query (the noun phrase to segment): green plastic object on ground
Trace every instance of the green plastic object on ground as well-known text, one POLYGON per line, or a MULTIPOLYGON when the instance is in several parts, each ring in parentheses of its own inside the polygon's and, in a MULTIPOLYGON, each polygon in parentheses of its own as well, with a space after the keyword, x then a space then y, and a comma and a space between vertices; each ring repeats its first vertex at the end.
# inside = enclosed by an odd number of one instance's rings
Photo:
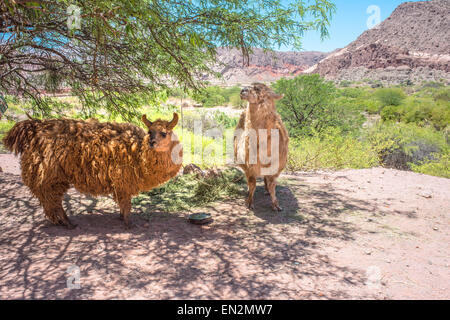
POLYGON ((210 214, 204 213, 194 213, 196 214, 191 214, 188 219, 189 219, 189 222, 195 224, 202 225, 210 223, 213 221, 210 214))

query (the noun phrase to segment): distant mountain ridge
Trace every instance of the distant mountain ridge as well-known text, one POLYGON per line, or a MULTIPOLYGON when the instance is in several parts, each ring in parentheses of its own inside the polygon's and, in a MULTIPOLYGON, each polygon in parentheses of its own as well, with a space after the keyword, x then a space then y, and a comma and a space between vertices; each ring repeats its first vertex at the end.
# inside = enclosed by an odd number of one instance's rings
POLYGON ((363 33, 360 37, 345 48, 334 52, 314 66, 305 72, 311 73, 318 73, 329 79, 358 81, 365 78, 393 83, 409 80, 416 81, 430 80, 437 81, 441 79, 450 80, 450 0, 431 0, 433 1, 409 2, 403 3, 395 9, 391 16, 376 27, 363 33))
POLYGON ((314 51, 296 52, 281 52, 277 51, 271 52, 264 52, 262 49, 254 48, 250 58, 248 67, 244 67, 242 53, 237 49, 220 48, 217 50, 218 56, 218 63, 212 68, 223 76, 220 80, 206 75, 202 80, 206 80, 213 84, 231 85, 238 84, 246 84, 259 81, 262 82, 268 82, 275 81, 283 77, 292 77, 302 73, 305 70, 327 57, 328 53, 314 51))

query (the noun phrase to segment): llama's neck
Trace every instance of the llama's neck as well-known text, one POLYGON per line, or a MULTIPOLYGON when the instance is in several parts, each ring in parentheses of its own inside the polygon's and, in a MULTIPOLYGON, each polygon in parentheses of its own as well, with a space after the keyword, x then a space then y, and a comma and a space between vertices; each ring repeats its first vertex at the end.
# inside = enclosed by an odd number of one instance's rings
POLYGON ((142 159, 150 165, 147 169, 149 173, 153 174, 154 168, 151 167, 157 166, 165 169, 168 173, 173 170, 180 167, 180 163, 181 159, 176 159, 179 150, 177 149, 181 146, 179 141, 172 141, 170 145, 169 150, 164 152, 158 152, 153 149, 149 147, 149 138, 147 135, 143 140, 141 151, 142 159), (174 157, 174 159, 171 158, 174 157))
POLYGON ((266 128, 268 123, 273 122, 273 117, 276 113, 276 110, 273 101, 266 101, 262 103, 250 103, 247 108, 247 113, 246 118, 247 120, 246 127, 259 128, 266 128))

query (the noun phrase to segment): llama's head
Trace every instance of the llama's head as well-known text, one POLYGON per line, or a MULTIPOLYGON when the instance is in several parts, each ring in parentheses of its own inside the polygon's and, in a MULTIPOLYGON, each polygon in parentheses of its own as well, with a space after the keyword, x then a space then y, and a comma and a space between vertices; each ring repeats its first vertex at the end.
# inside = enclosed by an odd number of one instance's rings
POLYGON ((264 84, 260 83, 254 83, 249 87, 243 88, 240 94, 242 100, 247 100, 252 104, 256 104, 261 103, 270 99, 271 100, 275 101, 283 98, 283 96, 276 93, 270 88, 264 84))
POLYGON ((149 147, 155 151, 160 152, 164 152, 169 151, 173 140, 177 140, 172 137, 174 134, 173 129, 176 125, 178 121, 178 113, 173 113, 173 119, 170 121, 161 120, 159 119, 153 122, 149 121, 145 115, 142 116, 142 120, 148 129, 149 141, 149 147))

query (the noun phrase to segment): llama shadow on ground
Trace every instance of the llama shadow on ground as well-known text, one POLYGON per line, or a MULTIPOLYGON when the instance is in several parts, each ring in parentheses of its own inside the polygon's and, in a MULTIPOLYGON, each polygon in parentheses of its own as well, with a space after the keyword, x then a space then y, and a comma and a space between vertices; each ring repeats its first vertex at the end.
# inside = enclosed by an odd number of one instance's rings
POLYGON ((64 202, 70 218, 78 227, 73 230, 51 226, 45 220, 39 204, 22 184, 19 176, 4 174, 0 176, 0 212, 0 295, 5 298, 18 299, 75 299, 110 298, 129 299, 136 298, 159 299, 273 299, 349 298, 348 287, 364 285, 365 277, 360 271, 337 265, 322 253, 317 243, 318 236, 348 241, 356 227, 333 219, 334 209, 327 209, 334 203, 323 204, 322 200, 334 197, 335 204, 346 201, 330 191, 311 201, 311 206, 300 205, 298 199, 305 199, 309 191, 302 186, 297 187, 289 182, 281 183, 277 190, 280 202, 286 209, 281 213, 271 212, 270 197, 264 195, 264 188, 259 185, 255 198, 256 211, 252 212, 245 208, 244 198, 226 201, 197 210, 212 213, 214 221, 211 225, 201 226, 189 224, 186 219, 188 212, 171 214, 156 212, 142 216, 134 209, 132 220, 136 226, 127 231, 119 217, 119 208, 107 198, 93 199, 71 190, 64 202), (80 289, 74 289, 68 287, 74 269, 80 276, 80 289), (314 288, 323 286, 320 292, 314 288))

